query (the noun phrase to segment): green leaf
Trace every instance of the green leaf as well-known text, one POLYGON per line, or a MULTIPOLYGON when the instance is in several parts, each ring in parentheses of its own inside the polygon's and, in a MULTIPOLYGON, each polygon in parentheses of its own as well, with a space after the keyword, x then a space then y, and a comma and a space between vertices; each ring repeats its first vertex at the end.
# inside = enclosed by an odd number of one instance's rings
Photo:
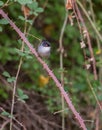
POLYGON ((5 3, 3 1, 0 1, 0 6, 1 6, 5 3))
POLYGON ((34 20, 26 20, 26 22, 28 22, 31 26, 33 22, 33 21, 34 20))
POLYGON ((98 98, 101 102, 102 100, 102 94, 100 94, 99 96, 98 94, 98 98))
POLYGON ((21 56, 25 56, 25 53, 20 50, 15 48, 16 49, 14 49, 16 53, 17 53, 21 56))
POLYGON ((27 20, 24 18, 26 17, 21 16, 18 16, 19 19, 23 21, 27 20))
POLYGON ((4 110, 1 114, 1 115, 6 116, 10 116, 10 113, 9 113, 5 111, 4 110))
POLYGON ((38 13, 34 11, 34 13, 32 10, 31 14, 35 14, 33 15, 38 16, 38 13))
POLYGON ((25 102, 25 100, 29 98, 28 95, 24 94, 24 93, 21 89, 17 89, 18 95, 19 96, 18 100, 21 101, 25 102))
POLYGON ((28 7, 32 10, 34 11, 35 10, 38 8, 38 3, 36 2, 31 3, 33 4, 28 4, 28 7))
POLYGON ((9 73, 6 71, 4 71, 3 74, 3 76, 11 78, 9 77, 11 77, 9 73))
POLYGON ((44 9, 40 7, 35 10, 37 13, 40 13, 44 11, 44 9))
POLYGON ((0 31, 1 33, 3 29, 1 28, 3 27, 0 27, 0 31))
POLYGON ((15 81, 15 77, 9 77, 11 78, 7 78, 7 81, 10 83, 15 81))
POLYGON ((28 95, 25 94, 20 97, 23 101, 24 100, 29 98, 28 95))
POLYGON ((34 67, 36 70, 40 67, 39 66, 35 61, 34 67))
POLYGON ((7 116, 10 118, 14 118, 14 116, 12 115, 7 116))
POLYGON ((31 59, 34 58, 30 55, 27 55, 26 57, 27 59, 31 59))
POLYGON ((4 19, 0 19, 0 24, 4 24, 5 25, 9 23, 9 21, 3 18, 4 19))
POLYGON ((22 96, 24 93, 21 89, 17 89, 18 96, 22 96))
POLYGON ((18 16, 19 19, 23 21, 25 21, 32 25, 33 21, 34 20, 30 20, 24 19, 26 18, 22 16, 18 16))
POLYGON ((22 43, 22 40, 20 39, 19 38, 18 42, 21 46, 22 43))
POLYGON ((25 58, 30 59, 33 57, 30 55, 30 51, 28 50, 23 52, 20 50, 15 48, 14 51, 18 54, 23 57, 27 57, 25 58))
POLYGON ((1 115, 6 116, 10 118, 14 118, 12 114, 12 117, 11 114, 5 111, 4 110, 1 114, 1 115))
POLYGON ((18 3, 22 5, 29 4, 33 3, 32 2, 32 0, 17 0, 18 3))
POLYGON ((9 93, 5 92, 4 88, 0 88, 0 97, 6 99, 8 98, 8 94, 9 93))

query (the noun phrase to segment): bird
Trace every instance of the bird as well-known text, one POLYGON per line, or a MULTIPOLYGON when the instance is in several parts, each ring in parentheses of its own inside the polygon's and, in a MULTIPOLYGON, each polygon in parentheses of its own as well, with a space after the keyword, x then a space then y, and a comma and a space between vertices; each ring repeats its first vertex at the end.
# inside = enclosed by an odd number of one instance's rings
POLYGON ((42 40, 39 46, 38 47, 38 55, 39 53, 40 57, 44 58, 42 57, 47 58, 50 56, 51 49, 51 45, 50 42, 49 42, 46 40, 42 40))

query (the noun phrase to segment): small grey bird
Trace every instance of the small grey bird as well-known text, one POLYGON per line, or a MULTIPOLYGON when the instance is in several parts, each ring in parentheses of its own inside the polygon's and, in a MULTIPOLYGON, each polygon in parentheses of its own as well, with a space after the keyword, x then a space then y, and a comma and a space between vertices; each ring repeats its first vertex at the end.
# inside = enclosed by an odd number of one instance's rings
POLYGON ((46 40, 42 40, 42 41, 38 47, 38 52, 41 57, 45 57, 46 58, 50 56, 51 46, 51 44, 46 40))

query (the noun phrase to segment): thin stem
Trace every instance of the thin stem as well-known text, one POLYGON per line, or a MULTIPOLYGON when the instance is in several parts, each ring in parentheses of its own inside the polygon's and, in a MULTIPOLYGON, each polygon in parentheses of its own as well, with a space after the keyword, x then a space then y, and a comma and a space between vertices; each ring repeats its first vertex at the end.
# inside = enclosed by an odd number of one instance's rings
MULTIPOLYGON (((93 21, 93 22, 95 26, 96 22, 93 8, 92 1, 92 0, 89 1, 90 5, 90 9, 93 21)), ((102 67, 100 65, 99 70, 99 80, 102 86, 102 67)), ((101 50, 101 46, 99 38, 96 36, 98 35, 95 36, 96 38, 98 50, 101 50)), ((99 57, 99 61, 100 60, 102 59, 102 53, 99 57)))
POLYGON ((7 0, 4 5, 3 8, 5 5, 6 7, 9 2, 9 0, 7 0))
MULTIPOLYGON (((64 51, 63 46, 63 40, 64 32, 67 22, 68 14, 67 10, 66 13, 64 21, 62 26, 59 40, 60 52, 60 63, 61 77, 61 84, 63 88, 64 86, 64 73, 63 60, 63 55, 64 51)), ((62 112, 62 130, 66 129, 65 128, 65 121, 64 112, 62 112)), ((61 98, 62 106, 62 110, 66 109, 65 108, 64 102, 64 98, 62 94, 62 100, 61 98)))
MULTIPOLYGON (((96 22, 94 12, 93 7, 92 0, 89 1, 90 5, 90 9, 92 18, 93 21, 92 21, 95 26, 96 24, 96 22)), ((100 44, 99 39, 96 35, 95 37, 96 37, 97 44, 99 51, 101 49, 101 45, 100 44)))
POLYGON ((33 25, 35 20, 37 16, 33 18, 32 21, 33 21, 31 25, 29 27, 27 31, 29 33, 32 27, 32 25, 33 25))
POLYGON ((26 33, 27 35, 33 37, 41 42, 41 39, 29 33, 26 33))
POLYGON ((15 98, 16 89, 17 81, 20 70, 22 64, 22 60, 20 60, 20 61, 16 75, 16 77, 14 82, 14 86, 13 89, 14 87, 13 92, 12 102, 11 111, 11 115, 10 126, 10 130, 12 130, 12 127, 13 115, 14 108, 15 98))
POLYGON ((82 28, 80 29, 84 29, 86 32, 86 38, 88 46, 90 53, 92 60, 93 58, 92 64, 93 68, 94 78, 96 81, 98 79, 96 67, 96 63, 93 51, 90 38, 88 31, 83 18, 79 9, 75 0, 72 0, 73 10, 77 19, 78 19, 79 23, 83 24, 82 25, 82 28))
POLYGON ((78 3, 81 8, 88 19, 91 24, 91 25, 96 33, 100 40, 101 42, 102 40, 102 36, 101 35, 92 21, 87 12, 84 8, 80 1, 78 0, 77 1, 78 3))
POLYGON ((0 130, 4 130, 6 125, 11 121, 9 120, 5 121, 0 127, 1 127, 0 130))
MULTIPOLYGON (((14 82, 13 93, 12 99, 11 112, 10 126, 10 130, 12 130, 13 114, 14 108, 15 98, 16 90, 18 77, 20 72, 21 66, 23 62, 23 60, 21 56, 20 61, 18 67, 17 74, 16 72, 16 77, 14 82)), ((22 42, 21 52, 22 51, 23 53, 24 49, 24 42, 22 42)), ((25 35, 26 31, 27 23, 25 22, 24 33, 25 35)))
POLYGON ((102 112, 102 108, 99 102, 97 97, 91 84, 89 79, 87 77, 87 82, 92 92, 97 103, 99 107, 101 112, 102 112))
POLYGON ((9 0, 7 0, 3 6, 0 8, 5 8, 3 7, 8 6, 9 0))

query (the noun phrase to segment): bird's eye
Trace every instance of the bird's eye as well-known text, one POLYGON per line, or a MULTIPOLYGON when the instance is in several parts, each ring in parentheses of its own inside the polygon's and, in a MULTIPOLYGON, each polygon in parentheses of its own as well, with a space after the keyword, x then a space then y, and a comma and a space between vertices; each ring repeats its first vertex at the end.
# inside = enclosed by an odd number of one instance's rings
POLYGON ((48 47, 50 46, 50 43, 48 41, 44 40, 43 39, 42 44, 43 46, 48 47))
POLYGON ((44 45, 47 47, 51 46, 47 43, 44 45))

